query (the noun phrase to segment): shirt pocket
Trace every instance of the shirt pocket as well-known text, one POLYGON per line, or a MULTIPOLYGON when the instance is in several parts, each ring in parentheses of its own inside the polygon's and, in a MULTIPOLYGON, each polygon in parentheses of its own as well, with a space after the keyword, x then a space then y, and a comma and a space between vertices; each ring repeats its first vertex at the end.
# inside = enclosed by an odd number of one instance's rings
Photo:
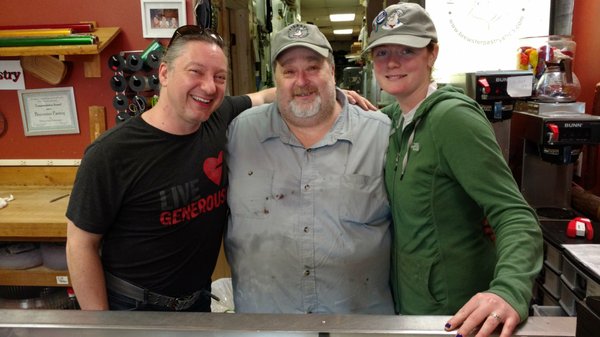
POLYGON ((341 175, 340 186, 340 195, 341 202, 339 212, 341 220, 349 222, 367 224, 387 224, 388 222, 382 220, 390 217, 390 210, 383 182, 383 176, 372 176, 353 174, 341 175))
POLYGON ((230 191, 228 200, 231 212, 235 215, 247 218, 262 219, 266 218, 269 214, 269 208, 272 198, 273 171, 269 170, 262 170, 260 171, 249 171, 242 176, 234 178, 230 180, 230 191))

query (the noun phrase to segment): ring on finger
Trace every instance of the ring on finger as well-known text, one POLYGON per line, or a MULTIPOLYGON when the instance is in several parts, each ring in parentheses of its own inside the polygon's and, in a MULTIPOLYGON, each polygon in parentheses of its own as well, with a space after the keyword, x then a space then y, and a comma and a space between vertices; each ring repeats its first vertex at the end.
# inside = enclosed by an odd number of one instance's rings
POLYGON ((502 320, 500 315, 499 315, 495 312, 493 312, 488 316, 493 318, 500 322, 502 320))

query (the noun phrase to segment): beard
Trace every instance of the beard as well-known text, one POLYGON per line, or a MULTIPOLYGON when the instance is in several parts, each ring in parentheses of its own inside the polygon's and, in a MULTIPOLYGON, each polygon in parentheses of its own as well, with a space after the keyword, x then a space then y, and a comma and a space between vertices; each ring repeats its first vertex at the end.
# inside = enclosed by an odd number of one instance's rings
MULTIPOLYGON (((317 95, 313 101, 309 103, 300 103, 292 98, 286 110, 287 110, 288 114, 292 116, 297 120, 308 119, 315 117, 319 119, 325 118, 333 111, 336 100, 336 91, 335 82, 331 86, 327 86, 320 90, 321 95, 317 95)), ((302 92, 298 92, 295 94, 302 94, 302 92)), ((318 91, 318 89, 313 89, 318 91)))
POLYGON ((321 109, 321 105, 322 101, 319 95, 313 102, 309 104, 300 104, 293 100, 290 103, 290 110, 295 117, 300 119, 305 118, 309 118, 314 116, 319 113, 321 109))

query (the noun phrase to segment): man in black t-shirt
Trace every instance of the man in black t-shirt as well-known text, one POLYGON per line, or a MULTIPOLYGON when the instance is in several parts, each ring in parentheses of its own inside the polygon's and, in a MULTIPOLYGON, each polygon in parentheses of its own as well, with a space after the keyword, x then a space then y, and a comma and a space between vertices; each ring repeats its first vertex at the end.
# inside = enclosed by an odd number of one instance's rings
POLYGON ((227 77, 227 59, 223 50, 223 41, 218 35, 195 26, 183 26, 176 31, 159 68, 161 86, 159 102, 152 109, 106 132, 87 148, 78 171, 67 210, 67 258, 72 284, 82 310, 153 310, 210 311, 210 281, 218 255, 227 212, 226 199, 227 187, 226 170, 223 157, 228 123, 243 110, 273 98, 273 90, 236 97, 224 97, 227 77))

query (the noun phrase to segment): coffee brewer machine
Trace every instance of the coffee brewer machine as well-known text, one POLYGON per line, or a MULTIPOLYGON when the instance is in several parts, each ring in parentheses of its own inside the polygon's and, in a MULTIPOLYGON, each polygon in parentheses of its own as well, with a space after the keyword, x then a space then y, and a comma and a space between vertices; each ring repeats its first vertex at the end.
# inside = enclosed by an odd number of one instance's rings
POLYGON ((533 75, 531 71, 517 70, 503 71, 500 70, 496 71, 482 71, 471 73, 467 73, 465 77, 465 93, 478 102, 484 111, 494 130, 496 138, 499 144, 505 159, 508 163, 509 157, 511 118, 515 103, 517 99, 522 99, 529 98, 532 94, 533 75))
POLYGON ((547 103, 531 102, 517 102, 512 121, 511 147, 515 155, 510 157, 515 159, 517 165, 511 162, 511 167, 520 186, 521 191, 528 203, 535 209, 541 219, 570 219, 576 216, 571 207, 571 188, 575 164, 585 144, 600 144, 600 116, 593 116, 584 113, 585 103, 580 102, 562 103, 547 103))
POLYGON ((600 117, 585 114, 585 103, 575 101, 582 90, 572 67, 576 49, 576 45, 571 36, 550 35, 522 39, 523 45, 518 48, 517 63, 518 69, 532 69, 536 79, 535 89, 531 101, 517 101, 513 116, 511 144, 515 149, 511 150, 511 158, 510 165, 516 180, 520 183, 521 191, 531 206, 537 209, 540 218, 572 218, 574 214, 571 210, 571 189, 574 166, 585 144, 600 144, 600 117))

